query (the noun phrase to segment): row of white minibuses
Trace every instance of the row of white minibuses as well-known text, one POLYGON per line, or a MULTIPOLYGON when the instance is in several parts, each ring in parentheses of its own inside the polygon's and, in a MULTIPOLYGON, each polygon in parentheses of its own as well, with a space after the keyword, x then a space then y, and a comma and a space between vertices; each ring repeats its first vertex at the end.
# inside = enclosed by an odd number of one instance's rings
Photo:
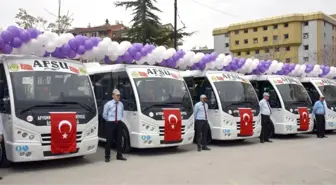
POLYGON ((193 143, 194 137, 194 122, 193 105, 198 102, 201 94, 207 94, 209 107, 208 116, 210 126, 208 142, 212 140, 241 140, 259 137, 261 130, 260 110, 258 102, 262 97, 263 92, 269 92, 271 96, 270 103, 272 110, 272 118, 273 124, 272 134, 293 134, 311 132, 314 127, 314 122, 311 116, 312 105, 320 95, 325 95, 328 107, 326 129, 331 131, 336 129, 336 98, 332 96, 336 91, 336 83, 331 80, 319 78, 309 78, 297 79, 292 77, 271 75, 253 76, 245 76, 241 74, 221 71, 183 71, 157 66, 116 64, 112 65, 102 65, 98 63, 81 63, 76 61, 25 56, 0 55, 0 112, 3 125, 3 138, 0 148, 0 167, 8 166, 12 162, 35 161, 74 157, 80 157, 97 152, 98 140, 104 141, 104 121, 101 116, 104 104, 112 98, 112 92, 115 87, 121 91, 121 100, 124 105, 124 121, 120 142, 124 152, 128 152, 132 148, 143 148, 176 147, 193 143), (64 139, 68 139, 65 135, 74 129, 75 134, 71 149, 58 151, 60 140, 53 139, 61 133, 64 139), (76 115, 77 126, 73 128, 66 120, 52 118, 54 113, 69 113, 76 115))

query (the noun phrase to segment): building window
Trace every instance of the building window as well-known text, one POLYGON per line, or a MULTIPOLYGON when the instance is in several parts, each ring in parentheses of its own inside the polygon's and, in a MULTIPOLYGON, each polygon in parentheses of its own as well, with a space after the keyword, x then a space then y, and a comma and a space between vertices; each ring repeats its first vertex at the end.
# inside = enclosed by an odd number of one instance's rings
POLYGON ((259 54, 260 52, 261 51, 257 50, 256 49, 255 54, 259 54))
POLYGON ((276 35, 274 35, 273 38, 274 41, 277 41, 278 40, 278 36, 276 35))
POLYGON ((267 48, 265 51, 265 53, 269 53, 271 51, 267 48))
POLYGON ((267 26, 263 26, 263 30, 265 31, 269 28, 267 26))
POLYGON ((229 37, 229 33, 224 33, 225 37, 229 37))
POLYGON ((236 40, 235 43, 237 45, 239 45, 239 40, 236 40))
POLYGON ((254 38, 253 41, 254 44, 257 44, 258 42, 258 38, 254 38))
POLYGON ((244 33, 248 33, 248 29, 246 29, 245 28, 244 33))
POLYGON ((240 56, 241 56, 241 52, 238 52, 237 55, 240 56))
POLYGON ((248 44, 248 39, 244 39, 244 43, 247 44, 248 44))
POLYGON ((229 47, 229 43, 225 43, 225 47, 229 47))
POLYGON ((273 25, 273 27, 274 29, 278 29, 278 25, 276 24, 277 25, 273 25))
POLYGON ((288 23, 285 23, 284 26, 286 29, 288 27, 288 23))
POLYGON ((290 46, 286 47, 286 51, 290 51, 290 47, 288 47, 290 46))
POLYGON ((308 39, 309 38, 309 34, 308 33, 304 33, 303 35, 303 39, 308 39))
POLYGON ((275 52, 280 52, 280 47, 276 47, 275 50, 275 52))
POLYGON ((236 35, 239 34, 239 30, 235 30, 235 33, 236 35))
POLYGON ((289 38, 289 34, 284 34, 284 39, 288 39, 289 38))
POLYGON ((246 54, 249 55, 250 55, 250 51, 247 51, 246 54))
POLYGON ((324 33, 324 38, 326 38, 326 33, 324 33))
POLYGON ((263 37, 263 41, 266 42, 268 41, 268 37, 263 37))
POLYGON ((308 20, 307 22, 306 20, 304 23, 304 26, 308 26, 309 24, 308 20))
POLYGON ((258 31, 258 28, 253 28, 253 31, 256 32, 258 31))
POLYGON ((291 61, 291 59, 290 58, 286 58, 286 63, 290 63, 291 61))
POLYGON ((304 45, 304 50, 309 50, 309 45, 304 45))
POLYGON ((303 57, 304 62, 309 62, 309 58, 307 57, 303 57))

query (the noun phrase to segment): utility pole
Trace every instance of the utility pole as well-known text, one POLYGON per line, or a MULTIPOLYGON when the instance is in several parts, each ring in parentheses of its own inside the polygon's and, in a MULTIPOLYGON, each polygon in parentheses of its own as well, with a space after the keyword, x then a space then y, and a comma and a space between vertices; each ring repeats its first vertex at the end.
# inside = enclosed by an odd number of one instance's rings
POLYGON ((177 0, 174 0, 174 47, 176 51, 177 49, 177 0))
POLYGON ((59 0, 59 1, 58 5, 59 3, 58 9, 58 22, 57 20, 58 24, 57 27, 58 25, 58 34, 62 34, 60 33, 61 31, 61 26, 60 22, 61 16, 61 0, 59 0))

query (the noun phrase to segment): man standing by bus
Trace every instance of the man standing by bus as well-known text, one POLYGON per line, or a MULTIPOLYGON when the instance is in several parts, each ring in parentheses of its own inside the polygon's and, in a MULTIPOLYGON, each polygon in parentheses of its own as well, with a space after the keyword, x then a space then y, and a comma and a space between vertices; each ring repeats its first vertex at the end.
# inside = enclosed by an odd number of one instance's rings
POLYGON ((319 101, 316 101, 314 105, 312 113, 314 114, 316 121, 317 137, 320 138, 326 138, 325 133, 325 123, 326 123, 325 119, 326 107, 325 100, 324 96, 320 96, 320 97, 319 101))
POLYGON ((208 105, 206 102, 207 98, 204 94, 200 96, 200 102, 196 103, 194 107, 195 121, 195 136, 197 143, 198 150, 199 152, 203 150, 209 150, 211 149, 207 147, 207 137, 209 128, 208 121, 208 114, 207 116, 208 109, 208 105))
POLYGON ((269 102, 269 96, 270 96, 266 91, 263 95, 263 98, 259 103, 261 115, 261 122, 262 130, 260 136, 260 141, 261 143, 268 142, 272 142, 269 138, 270 127, 272 123, 270 116, 271 114, 271 108, 269 102))
POLYGON ((120 142, 121 134, 121 125, 124 123, 120 120, 122 120, 124 115, 123 113, 124 109, 122 102, 120 102, 120 92, 118 89, 114 89, 112 93, 113 99, 105 104, 104 106, 103 115, 102 115, 106 122, 105 123, 106 138, 105 155, 105 162, 110 162, 111 144, 114 138, 116 143, 117 155, 116 156, 117 160, 121 160, 126 161, 127 159, 122 156, 121 149, 121 140, 120 142))

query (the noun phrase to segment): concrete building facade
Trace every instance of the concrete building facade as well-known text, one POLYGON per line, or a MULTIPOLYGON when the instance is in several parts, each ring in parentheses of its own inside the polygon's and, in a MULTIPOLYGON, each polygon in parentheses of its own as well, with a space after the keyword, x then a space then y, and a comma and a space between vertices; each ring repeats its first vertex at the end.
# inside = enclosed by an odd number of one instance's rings
POLYGON ((229 25, 228 27, 213 29, 214 45, 215 52, 228 54, 240 57, 253 57, 265 60, 276 60, 284 62, 290 62, 302 64, 307 63, 332 65, 336 64, 336 15, 327 15, 322 12, 315 12, 317 13, 301 14, 294 14, 275 17, 229 25))

